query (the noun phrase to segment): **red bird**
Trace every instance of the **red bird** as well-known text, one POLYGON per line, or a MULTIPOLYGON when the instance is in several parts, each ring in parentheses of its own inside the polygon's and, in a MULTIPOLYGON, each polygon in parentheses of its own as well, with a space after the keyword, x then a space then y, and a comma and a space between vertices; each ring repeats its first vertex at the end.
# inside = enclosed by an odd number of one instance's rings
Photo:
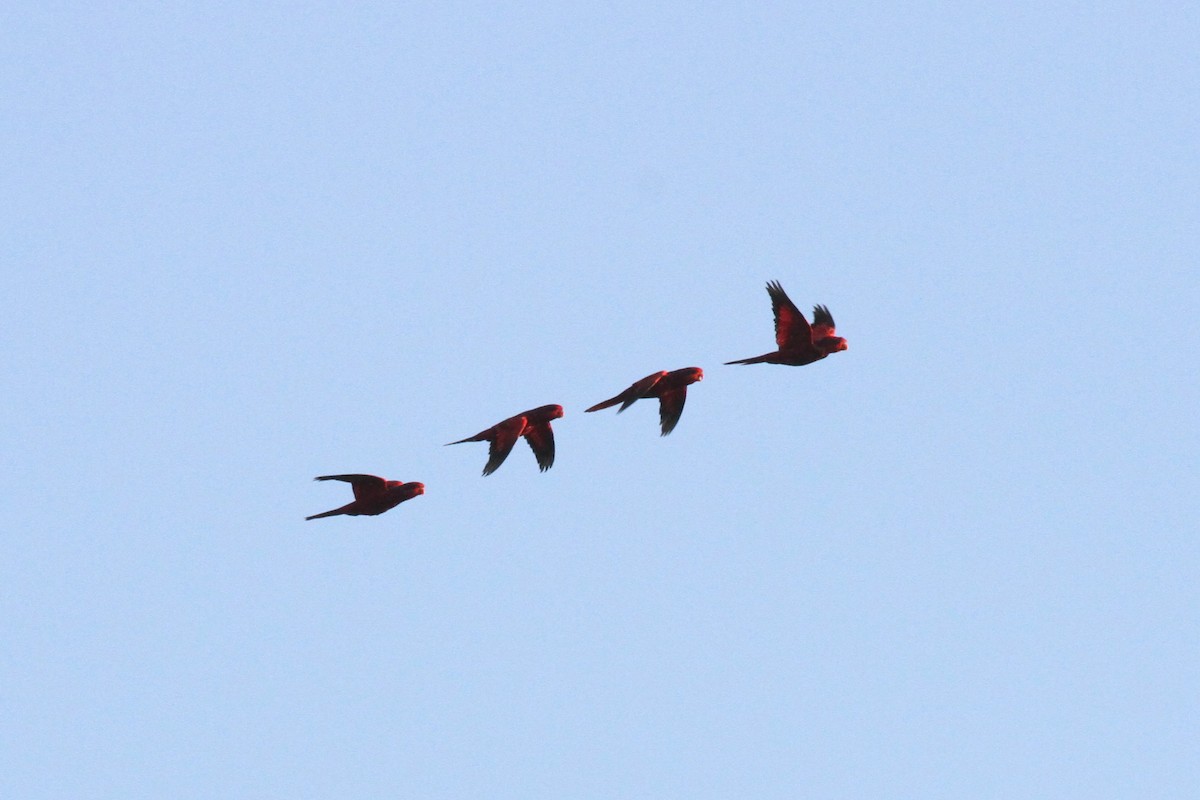
POLYGON ((703 370, 697 367, 690 367, 669 372, 663 371, 654 373, 636 382, 616 396, 588 408, 585 412, 594 412, 620 403, 619 414, 639 399, 659 398, 661 435, 666 436, 672 431, 680 419, 686 399, 687 386, 703 379, 703 370))
POLYGON ((497 470, 508 456, 518 439, 524 437, 533 451, 540 471, 546 471, 554 464, 555 447, 551 421, 564 416, 563 406, 551 404, 526 411, 502 421, 474 436, 446 444, 447 446, 459 443, 489 441, 489 458, 482 473, 485 477, 497 470))
POLYGON ((822 359, 834 352, 847 350, 848 345, 845 339, 835 335, 835 323, 828 309, 821 305, 814 306, 812 327, 776 280, 767 283, 767 290, 771 298, 775 321, 777 350, 758 356, 729 362, 725 364, 741 364, 770 363, 797 366, 809 364, 822 359))
POLYGON ((339 515, 376 515, 384 513, 401 503, 425 492, 424 484, 417 482, 401 482, 364 474, 342 474, 316 477, 317 481, 337 480, 351 483, 355 500, 345 506, 322 513, 307 517, 308 520, 339 515))

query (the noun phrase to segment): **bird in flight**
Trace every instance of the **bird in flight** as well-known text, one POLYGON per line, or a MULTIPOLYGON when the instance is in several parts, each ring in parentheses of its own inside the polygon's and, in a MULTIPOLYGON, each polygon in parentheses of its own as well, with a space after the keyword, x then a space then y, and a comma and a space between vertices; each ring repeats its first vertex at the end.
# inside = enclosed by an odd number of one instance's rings
POLYGON ((834 352, 847 350, 848 345, 845 339, 835 335, 835 323, 826 306, 816 305, 813 310, 813 322, 811 326, 777 281, 770 281, 767 286, 774 313, 777 350, 758 356, 729 362, 725 364, 741 364, 770 363, 797 366, 809 364, 824 358, 834 352))
POLYGON ((551 404, 526 411, 504 420, 474 436, 452 442, 447 445, 469 442, 489 441, 489 457, 482 473, 485 477, 497 470, 508 456, 518 439, 523 437, 529 444, 535 456, 540 471, 546 471, 553 465, 555 457, 555 446, 551 421, 562 417, 564 413, 562 406, 551 404))
POLYGON ((659 398, 661 435, 666 436, 674 429, 680 418, 686 399, 687 386, 703 379, 703 370, 697 367, 690 367, 671 371, 662 371, 654 373, 634 383, 620 394, 586 409, 585 413, 601 410, 620 403, 619 414, 639 399, 659 398))
POLYGON ((306 520, 341 515, 376 515, 384 513, 401 503, 425 492, 424 484, 417 482, 407 482, 388 480, 377 476, 364 474, 341 474, 315 477, 317 481, 337 480, 351 483, 355 500, 339 508, 307 517, 306 520))

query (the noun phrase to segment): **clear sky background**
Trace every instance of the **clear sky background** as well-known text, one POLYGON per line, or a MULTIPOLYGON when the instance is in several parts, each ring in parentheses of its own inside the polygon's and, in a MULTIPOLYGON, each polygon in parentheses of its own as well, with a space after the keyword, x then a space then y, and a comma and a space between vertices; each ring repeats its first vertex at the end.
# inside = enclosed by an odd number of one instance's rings
POLYGON ((1188 3, 617 4, 12 4, 0 12, 0 100, 4 491, 0 501, 0 796, 8 798, 1184 798, 1200 793, 1200 553, 1197 502, 1200 13, 1188 3), (773 349, 768 280, 778 278, 801 309, 827 303, 851 348, 809 367, 721 365, 773 349), (526 408, 560 402, 555 468, 541 475, 524 443, 494 476, 480 478, 486 445, 443 446, 526 408), (653 400, 617 414, 581 412, 652 371, 695 365, 706 369, 673 435, 660 439, 653 400), (344 471, 423 481, 428 493, 380 517, 302 519, 349 501, 348 487, 311 478, 344 471))

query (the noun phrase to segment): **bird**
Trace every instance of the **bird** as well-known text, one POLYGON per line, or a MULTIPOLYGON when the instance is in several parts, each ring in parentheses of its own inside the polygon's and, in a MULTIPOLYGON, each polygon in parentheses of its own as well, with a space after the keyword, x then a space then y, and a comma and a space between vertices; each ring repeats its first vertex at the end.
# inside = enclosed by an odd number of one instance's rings
POLYGON ((725 364, 745 364, 768 363, 798 366, 809 364, 822 359, 834 352, 847 350, 848 345, 845 339, 835 335, 835 323, 827 307, 817 304, 813 310, 813 321, 812 326, 787 295, 778 281, 767 282, 767 290, 771 299, 774 314, 777 350, 758 356, 729 362, 725 364))
POLYGON ((552 420, 563 417, 564 411, 562 405, 550 404, 526 411, 508 418, 473 436, 449 443, 445 446, 467 442, 489 441, 489 458, 482 471, 483 476, 490 475, 498 469, 508 456, 518 439, 523 437, 529 444, 535 456, 540 471, 545 472, 551 468, 555 459, 555 446, 553 432, 550 424, 552 420))
POLYGON ((680 418, 686 399, 687 386, 703 379, 703 370, 697 366, 669 371, 658 371, 634 383, 620 394, 586 409, 585 413, 601 410, 620 403, 618 413, 622 412, 637 400, 657 397, 659 401, 661 436, 666 436, 674 429, 680 418))
POLYGON ((355 499, 347 505, 325 512, 306 517, 306 521, 326 517, 341 515, 376 515, 381 514, 408 500, 425 493, 425 485, 419 482, 403 482, 366 474, 320 475, 313 480, 320 481, 336 480, 351 483, 355 499))

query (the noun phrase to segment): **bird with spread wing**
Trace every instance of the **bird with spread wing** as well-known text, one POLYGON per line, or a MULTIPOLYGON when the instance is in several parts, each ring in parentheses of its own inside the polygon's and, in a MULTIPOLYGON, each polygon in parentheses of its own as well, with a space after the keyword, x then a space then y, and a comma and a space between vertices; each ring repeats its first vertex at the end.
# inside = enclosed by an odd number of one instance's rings
POLYGON ((703 379, 703 369, 696 367, 690 367, 671 371, 662 371, 651 374, 633 384, 618 395, 588 408, 585 412, 595 412, 621 403, 618 413, 623 411, 639 399, 659 398, 661 436, 666 436, 674 429, 680 418, 686 401, 687 386, 703 379))
POLYGON ((771 300, 774 315, 777 350, 754 357, 729 362, 725 364, 743 364, 770 363, 797 366, 809 364, 822 359, 834 352, 847 350, 848 345, 845 339, 835 335, 835 323, 827 307, 821 305, 813 306, 813 321, 811 325, 785 292, 779 282, 773 280, 766 285, 771 300))
POLYGON ((321 475, 314 480, 321 481, 336 480, 350 483, 354 494, 354 501, 336 509, 306 517, 307 520, 340 515, 376 515, 381 514, 408 500, 425 493, 424 484, 419 482, 405 482, 385 479, 377 476, 364 474, 321 475))
POLYGON ((530 446, 535 456, 540 471, 550 470, 555 458, 555 443, 550 421, 563 417, 563 406, 551 404, 526 411, 504 420, 474 436, 452 442, 447 445, 468 442, 489 441, 489 458, 483 469, 483 476, 491 475, 506 459, 519 438, 524 438, 530 446))

